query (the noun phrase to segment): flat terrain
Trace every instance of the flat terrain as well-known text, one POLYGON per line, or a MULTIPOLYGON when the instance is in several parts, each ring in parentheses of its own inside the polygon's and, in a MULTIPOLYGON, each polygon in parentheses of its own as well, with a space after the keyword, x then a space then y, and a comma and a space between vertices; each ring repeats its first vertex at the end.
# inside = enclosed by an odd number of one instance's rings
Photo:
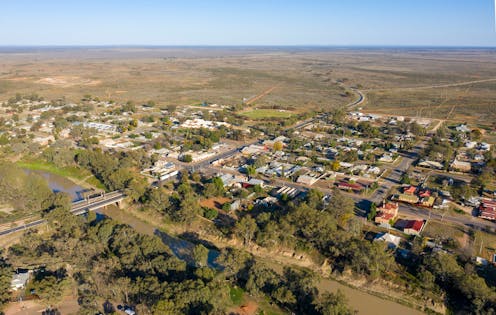
POLYGON ((365 109, 371 112, 423 116, 461 121, 474 121, 491 126, 496 119, 494 100, 496 89, 496 55, 494 50, 456 49, 392 49, 278 48, 102 48, 13 49, 5 48, 0 50, 0 100, 5 100, 19 92, 25 94, 37 93, 49 99, 64 97, 70 100, 78 100, 86 94, 119 101, 135 100, 139 102, 152 99, 160 105, 193 105, 205 101, 226 105, 241 104, 244 100, 253 108, 268 108, 275 105, 297 110, 322 109, 343 105, 353 100, 353 93, 346 93, 346 87, 357 87, 366 94, 365 109))
POLYGON ((243 113, 242 115, 254 120, 258 119, 269 118, 288 118, 292 116, 293 114, 292 112, 284 110, 261 109, 253 109, 255 110, 248 111, 243 113))

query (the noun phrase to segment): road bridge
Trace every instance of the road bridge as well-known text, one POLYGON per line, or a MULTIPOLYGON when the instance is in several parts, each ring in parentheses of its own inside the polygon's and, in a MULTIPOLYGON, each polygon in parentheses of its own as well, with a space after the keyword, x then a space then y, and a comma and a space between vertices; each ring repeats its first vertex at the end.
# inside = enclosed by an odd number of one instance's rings
MULTIPOLYGON (((94 211, 105 207, 110 205, 115 204, 119 205, 122 200, 126 197, 123 191, 116 191, 108 193, 102 193, 97 196, 89 197, 72 203, 72 206, 70 212, 75 215, 82 215, 90 211, 94 211)), ((38 226, 46 223, 46 219, 39 219, 34 221, 20 225, 4 230, 0 231, 0 236, 5 235, 24 230, 38 226)))

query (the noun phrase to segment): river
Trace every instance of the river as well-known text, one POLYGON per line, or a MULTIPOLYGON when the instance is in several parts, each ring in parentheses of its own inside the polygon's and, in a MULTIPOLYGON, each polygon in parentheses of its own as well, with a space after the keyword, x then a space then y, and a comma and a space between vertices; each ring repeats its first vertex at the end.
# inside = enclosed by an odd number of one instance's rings
MULTIPOLYGON (((367 293, 341 284, 335 281, 327 279, 321 279, 318 286, 320 291, 329 291, 333 292, 339 289, 344 293, 353 309, 357 310, 359 314, 382 315, 394 315, 398 314, 407 315, 419 315, 423 313, 392 301, 382 299, 376 296, 367 293)), ((139 232, 160 237, 165 244, 169 246, 176 256, 187 261, 190 261, 190 251, 194 245, 187 241, 170 236, 163 232, 157 230, 152 226, 144 222, 113 207, 99 210, 98 213, 108 216, 117 221, 122 223, 129 224, 139 232)), ((85 189, 65 177, 42 171, 25 170, 29 174, 36 174, 41 176, 47 180, 49 186, 53 191, 68 193, 74 200, 78 200, 82 199, 81 194, 85 189)), ((211 267, 220 267, 214 263, 218 253, 210 250, 208 262, 211 267)))
POLYGON ((73 201, 77 201, 83 199, 82 194, 86 189, 76 184, 70 180, 62 176, 51 173, 45 171, 35 170, 29 170, 25 169, 26 174, 35 174, 41 176, 45 178, 51 190, 55 192, 62 192, 66 193, 70 195, 73 201))
MULTIPOLYGON (((336 281, 328 279, 321 279, 317 285, 320 291, 335 292, 338 288, 344 293, 351 307, 359 312, 357 314, 376 315, 419 315, 423 314, 422 312, 392 301, 382 299, 374 295, 343 285, 336 281)), ((158 231, 154 226, 122 211, 115 207, 108 207, 97 212, 110 217, 118 222, 128 224, 138 232, 150 235, 155 235, 161 238, 164 243, 169 246, 177 257, 190 262, 190 252, 194 245, 188 241, 171 236, 162 231, 158 231)), ((218 251, 210 250, 208 262, 212 267, 217 267, 215 264, 215 259, 218 255, 218 251)), ((275 263, 269 265, 276 270, 282 271, 282 265, 275 263)))

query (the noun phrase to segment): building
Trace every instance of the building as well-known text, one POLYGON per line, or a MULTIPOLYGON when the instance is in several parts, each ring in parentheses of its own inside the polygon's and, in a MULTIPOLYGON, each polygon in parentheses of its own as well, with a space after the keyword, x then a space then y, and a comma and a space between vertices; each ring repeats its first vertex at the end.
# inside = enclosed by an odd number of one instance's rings
POLYGON ((456 131, 460 132, 467 133, 471 131, 467 126, 466 124, 460 124, 459 126, 455 127, 456 131))
MULTIPOLYGON (((93 122, 83 122, 82 125, 86 128, 95 129, 99 132, 102 132, 113 133, 117 132, 117 127, 113 125, 101 123, 93 122)), ((82 124, 77 122, 73 124, 76 125, 82 124)))
POLYGON ((425 221, 423 220, 398 220, 395 225, 394 227, 398 229, 403 231, 405 234, 412 235, 420 235, 425 225, 425 221))
POLYGON ((429 208, 433 207, 435 200, 435 198, 431 196, 426 196, 422 198, 420 202, 420 205, 424 207, 429 207, 429 208))
POLYGON ((496 219, 496 200, 489 199, 483 198, 485 199, 482 199, 478 209, 479 211, 479 217, 488 220, 495 221, 496 219))
POLYGON ((411 204, 415 204, 419 202, 419 198, 418 197, 414 195, 402 194, 398 194, 393 196, 392 200, 403 202, 411 204))
POLYGON ((364 187, 360 184, 356 183, 340 182, 337 185, 338 188, 344 190, 350 191, 359 192, 363 191, 364 187))
POLYGON ((263 188, 265 183, 264 181, 259 179, 251 178, 251 179, 242 183, 243 188, 247 188, 257 186, 259 186, 263 188))
POLYGON ((383 202, 383 204, 378 208, 377 209, 377 214, 375 218, 375 223, 389 227, 390 223, 396 219, 398 215, 399 206, 398 203, 387 202, 383 202))
POLYGON ((401 238, 397 236, 393 235, 389 233, 380 233, 375 236, 373 241, 376 242, 378 241, 386 243, 389 249, 396 249, 399 245, 401 241, 401 238))
POLYGON ((13 276, 11 282, 11 289, 12 291, 16 291, 24 289, 29 279, 32 272, 33 271, 23 270, 17 270, 17 271, 13 276))
POLYGON ((469 162, 463 162, 456 159, 451 163, 450 167, 453 171, 466 172, 470 172, 471 170, 471 163, 469 162))
POLYGON ((411 186, 403 188, 403 194, 410 195, 415 195, 416 191, 416 187, 414 186, 411 186))
POLYGON ((311 186, 317 182, 318 180, 318 178, 317 177, 313 177, 308 175, 302 175, 298 177, 297 182, 305 185, 311 186))
POLYGON ((444 169, 443 168, 443 164, 439 162, 435 161, 426 160, 419 163, 418 166, 428 168, 440 170, 444 169))

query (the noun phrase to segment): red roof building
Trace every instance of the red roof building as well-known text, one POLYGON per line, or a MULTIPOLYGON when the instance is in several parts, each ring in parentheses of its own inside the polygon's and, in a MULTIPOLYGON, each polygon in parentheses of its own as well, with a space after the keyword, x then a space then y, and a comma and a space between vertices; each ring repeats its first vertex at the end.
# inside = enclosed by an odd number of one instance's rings
POLYGON ((359 192, 363 190, 365 188, 361 185, 356 183, 340 182, 339 182, 337 186, 339 189, 348 190, 352 190, 356 192, 359 192))
POLYGON ((380 206, 382 207, 377 208, 377 212, 378 212, 374 220, 376 224, 390 224, 391 221, 396 219, 398 212, 399 207, 398 203, 386 202, 382 202, 384 203, 380 206))
POLYGON ((479 217, 485 219, 493 221, 496 220, 496 200, 486 199, 482 199, 481 204, 479 206, 479 217))
POLYGON ((430 197, 431 195, 431 191, 429 190, 421 190, 419 193, 419 197, 423 198, 424 197, 430 197))
POLYGON ((410 186, 405 188, 404 187, 403 192, 404 194, 413 195, 414 195, 416 191, 416 187, 414 186, 410 186))
POLYGON ((405 234, 414 235, 419 235, 421 232, 425 224, 425 220, 398 220, 396 224, 395 223, 395 228, 402 229, 405 234))

